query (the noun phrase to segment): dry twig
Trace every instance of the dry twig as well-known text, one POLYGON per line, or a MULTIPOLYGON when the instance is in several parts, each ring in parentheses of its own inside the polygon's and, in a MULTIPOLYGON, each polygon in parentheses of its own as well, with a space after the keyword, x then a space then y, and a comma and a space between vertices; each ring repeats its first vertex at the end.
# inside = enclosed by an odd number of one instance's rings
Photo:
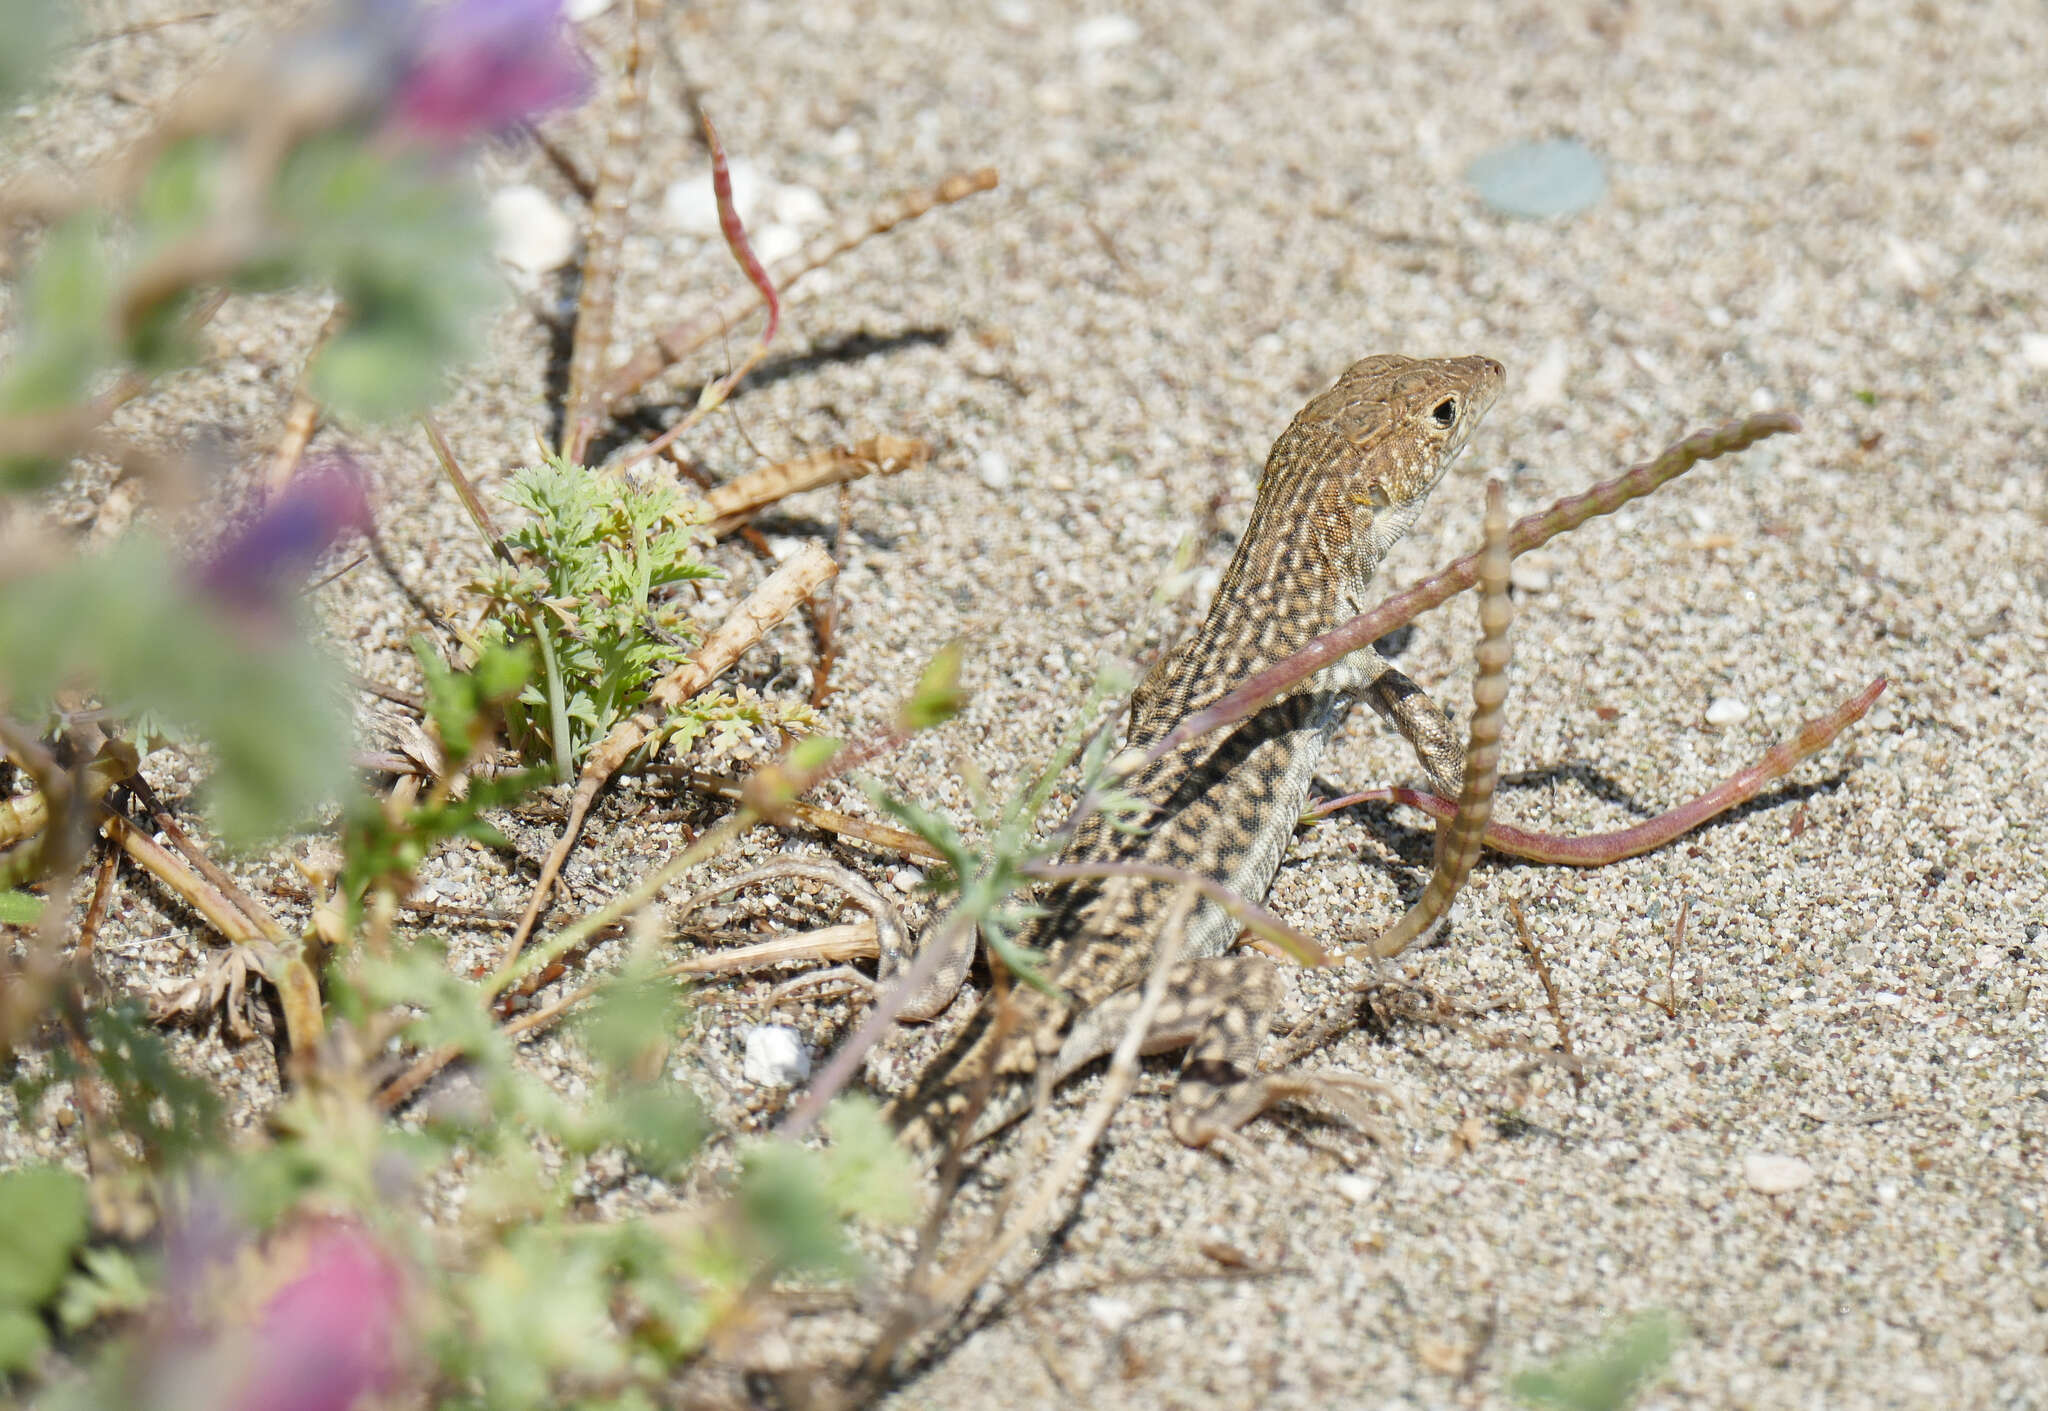
POLYGON ((1560 1049, 1565 1056, 1573 1060, 1574 1066, 1569 1068, 1576 1086, 1583 1089, 1585 1077, 1576 1065, 1577 1059, 1568 1024, 1563 1012, 1557 989, 1542 951, 1531 935, 1519 897, 1509 897, 1509 906, 1520 944, 1529 956, 1545 992, 1547 1005, 1558 1030, 1560 1049))

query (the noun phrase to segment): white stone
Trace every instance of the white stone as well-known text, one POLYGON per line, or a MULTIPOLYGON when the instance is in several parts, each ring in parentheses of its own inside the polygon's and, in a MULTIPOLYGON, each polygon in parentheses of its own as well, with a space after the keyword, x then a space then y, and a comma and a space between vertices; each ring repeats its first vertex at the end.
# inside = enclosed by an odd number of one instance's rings
POLYGON ((2019 348, 2021 359, 2028 367, 2038 370, 2048 370, 2048 333, 2031 332, 2021 334, 2019 340, 2019 348))
POLYGON ((1510 583, 1520 591, 1531 593, 1545 592, 1553 583, 1553 562, 1550 555, 1537 551, 1514 559, 1510 571, 1510 583))
POLYGON ((797 184, 771 183, 766 195, 766 202, 776 222, 799 229, 819 225, 827 219, 829 210, 822 196, 812 188, 797 184))
POLYGON ((1705 720, 1709 725, 1726 726, 1736 724, 1746 719, 1750 712, 1746 703, 1731 697, 1719 697, 1711 701, 1705 710, 1705 720))
POLYGON ((748 243, 758 261, 764 265, 769 265, 799 249, 803 242, 801 234, 786 224, 771 223, 749 232, 748 243))
POLYGON ((760 1025, 746 1031, 742 1074, 748 1082, 761 1087, 787 1088, 803 1081, 811 1072, 811 1057, 796 1029, 779 1025, 760 1025))
POLYGON ((1109 1333, 1115 1333, 1130 1323, 1136 1312, 1134 1305, 1127 1300, 1106 1295, 1094 1295, 1085 1300, 1084 1305, 1092 1321, 1109 1333))
POLYGON ((1072 36, 1075 47, 1085 52, 1099 53, 1131 43, 1141 36, 1142 31, 1137 21, 1125 15, 1112 13, 1094 16, 1074 26, 1072 36))
MULTIPOLYGON (((666 190, 663 200, 663 217, 671 226, 688 233, 712 235, 720 232, 719 215, 709 167, 673 182, 666 190)), ((744 157, 728 161, 734 205, 743 223, 750 227, 762 212, 768 184, 754 163, 744 157)))
POLYGON ((1012 470, 1007 459, 1000 451, 992 449, 983 453, 977 460, 977 474, 983 485, 993 491, 1006 490, 1013 484, 1012 470))
POLYGON ((579 23, 593 18, 609 9, 614 0, 566 0, 563 12, 568 20, 579 23))
POLYGON ((489 200, 489 218, 493 231, 493 249, 498 258, 519 271, 536 274, 559 268, 570 261, 576 246, 576 231, 574 223, 545 192, 530 184, 518 184, 495 192, 489 200))
POLYGON ((1355 1173, 1344 1172, 1331 1177, 1332 1188, 1340 1195, 1355 1204, 1366 1204, 1377 1191, 1377 1183, 1355 1173))
POLYGON ((899 891, 907 894, 925 882, 925 875, 918 869, 906 866, 897 869, 890 877, 891 885, 899 891))
POLYGON ((1745 1180, 1753 1189, 1766 1194, 1783 1194, 1804 1187, 1814 1179, 1815 1172, 1810 1164, 1798 1157, 1778 1153, 1758 1151, 1744 1156, 1743 1171, 1745 1180))

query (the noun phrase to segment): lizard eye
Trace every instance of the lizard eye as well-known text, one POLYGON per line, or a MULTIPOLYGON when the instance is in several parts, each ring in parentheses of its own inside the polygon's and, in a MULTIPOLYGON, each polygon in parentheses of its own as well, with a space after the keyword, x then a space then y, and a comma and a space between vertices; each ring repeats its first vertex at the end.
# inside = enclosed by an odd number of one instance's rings
POLYGON ((1455 399, 1447 398, 1436 406, 1432 413, 1432 418, 1438 427, 1448 429, 1455 423, 1457 412, 1457 404, 1455 399))

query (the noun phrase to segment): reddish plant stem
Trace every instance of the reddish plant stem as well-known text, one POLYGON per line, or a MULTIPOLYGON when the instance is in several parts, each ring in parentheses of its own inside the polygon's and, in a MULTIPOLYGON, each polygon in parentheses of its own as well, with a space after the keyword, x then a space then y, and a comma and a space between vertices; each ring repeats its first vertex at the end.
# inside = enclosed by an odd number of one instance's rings
MULTIPOLYGON (((1754 798, 1767 786, 1828 745, 1842 730, 1864 716, 1889 683, 1880 677, 1834 710, 1803 724, 1790 741, 1772 747, 1759 762, 1685 804, 1631 827, 1608 833, 1577 837, 1536 832, 1497 822, 1489 824, 1482 837, 1485 846, 1499 853, 1539 863, 1584 867, 1601 866, 1660 848, 1717 816, 1754 798)), ((1455 815, 1455 804, 1434 794, 1398 787, 1363 791, 1318 805, 1313 814, 1320 816, 1363 802, 1391 802, 1417 808, 1442 821, 1455 815)))

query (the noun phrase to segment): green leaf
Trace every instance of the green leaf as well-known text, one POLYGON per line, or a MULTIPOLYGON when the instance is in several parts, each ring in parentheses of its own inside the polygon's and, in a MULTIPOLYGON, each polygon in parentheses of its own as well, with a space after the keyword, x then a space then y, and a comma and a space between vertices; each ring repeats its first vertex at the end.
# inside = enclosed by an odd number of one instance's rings
POLYGON ((744 1157, 738 1189, 738 1202, 749 1231, 763 1247, 773 1268, 843 1273, 855 1268, 855 1258, 841 1235, 839 1208, 829 1192, 830 1175, 823 1154, 787 1143, 770 1141, 757 1146, 744 1157))
POLYGON ((416 154, 397 153, 345 131, 302 141, 286 162, 271 193, 283 251, 268 269, 247 271, 251 279, 288 277, 332 286, 351 311, 351 323, 324 348, 312 372, 313 389, 340 415, 375 420, 417 410, 436 395, 448 366, 467 359, 477 347, 485 317, 503 295, 504 284, 488 261, 489 233, 471 192, 416 154))
POLYGON ((0 1373, 19 1374, 33 1372, 49 1343, 48 1333, 42 1321, 32 1314, 16 1308, 0 1306, 0 1373))
POLYGON ((0 414, 53 410, 82 400, 92 377, 114 356, 110 309, 113 281, 98 215, 84 211, 51 228, 21 291, 15 344, 0 380, 0 414))
POLYGON ((827 1153, 829 1193, 843 1212, 893 1223, 906 1223, 917 1215, 915 1171, 877 1104, 857 1095, 847 1094, 834 1100, 822 1123, 832 1143, 827 1153))
POLYGON ((603 1069, 616 1078, 625 1075, 650 1049, 667 1044, 682 1023, 685 995, 677 980, 637 966, 635 970, 610 979, 599 990, 575 1024, 577 1034, 603 1069))
POLYGON ((1512 1394, 1529 1405, 1566 1411, 1621 1411, 1666 1366, 1682 1327, 1675 1318, 1660 1309, 1641 1314, 1589 1351, 1565 1355, 1546 1367, 1520 1373, 1509 1383, 1512 1394))
POLYGON ((790 773, 800 776, 808 775, 828 764, 843 747, 843 742, 830 736, 814 735, 798 741, 790 750, 787 766, 790 773))
POLYGON ((68 1332, 75 1332, 103 1318, 140 1311, 148 1305, 150 1292, 135 1261, 126 1252, 110 1247, 86 1249, 81 1256, 84 1272, 73 1274, 63 1286, 57 1305, 58 1320, 68 1332))
POLYGON ((916 731, 930 728, 953 718, 963 708, 966 698, 960 684, 965 643, 956 639, 941 647, 925 668, 910 699, 904 706, 902 719, 905 730, 916 731))
POLYGON ((687 1090, 661 1082, 630 1085, 611 1100, 610 1122, 616 1139, 633 1151, 648 1174, 665 1179, 679 1174, 697 1150, 710 1129, 697 1098, 687 1090))
POLYGON ((115 1094, 118 1125, 139 1144, 150 1161, 182 1160, 209 1152, 221 1139, 222 1100, 211 1084, 180 1067, 139 1001, 126 999, 89 1012, 87 1024, 98 1072, 115 1094))
POLYGON ((55 1166, 34 1166, 0 1175, 0 1309, 34 1310, 54 1293, 68 1272, 75 1249, 84 1241, 87 1231, 87 1198, 84 1183, 69 1172, 55 1166))
POLYGON ((32 926, 39 921, 45 906, 44 899, 25 892, 13 890, 0 890, 0 924, 19 926, 32 926))
POLYGON ((449 351, 431 331, 401 319, 387 317, 372 321, 356 320, 333 337, 314 360, 308 382, 314 396, 341 417, 372 422, 393 421, 418 412, 438 401, 446 388, 442 370, 449 351))

